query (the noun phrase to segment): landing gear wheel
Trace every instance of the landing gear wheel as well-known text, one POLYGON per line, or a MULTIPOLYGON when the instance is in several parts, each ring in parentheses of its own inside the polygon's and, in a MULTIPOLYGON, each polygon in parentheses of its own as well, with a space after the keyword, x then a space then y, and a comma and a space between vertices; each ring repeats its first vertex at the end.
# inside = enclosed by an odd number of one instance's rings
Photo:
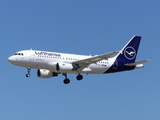
POLYGON ((27 67, 28 74, 27 72, 26 77, 30 77, 30 73, 31 69, 30 67, 27 67))
POLYGON ((30 77, 30 74, 26 74, 26 77, 30 77))
POLYGON ((76 80, 82 80, 83 78, 83 76, 82 75, 78 75, 76 78, 78 79, 76 80))
POLYGON ((63 81, 65 85, 66 84, 69 84, 70 82, 71 81, 67 78, 63 81))

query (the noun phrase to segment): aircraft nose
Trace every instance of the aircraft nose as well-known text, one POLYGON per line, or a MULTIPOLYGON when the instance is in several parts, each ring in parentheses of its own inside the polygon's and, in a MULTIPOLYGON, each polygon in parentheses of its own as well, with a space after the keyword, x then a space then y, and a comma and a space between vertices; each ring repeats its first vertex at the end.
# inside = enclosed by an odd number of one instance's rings
POLYGON ((12 56, 11 55, 8 59, 8 60, 11 64, 14 60, 14 57, 12 56))

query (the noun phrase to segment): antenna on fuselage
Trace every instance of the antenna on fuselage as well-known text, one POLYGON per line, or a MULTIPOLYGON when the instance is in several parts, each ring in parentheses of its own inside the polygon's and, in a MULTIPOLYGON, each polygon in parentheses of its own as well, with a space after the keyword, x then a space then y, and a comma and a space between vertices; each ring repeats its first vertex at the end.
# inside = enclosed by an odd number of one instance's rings
POLYGON ((29 50, 32 51, 32 48, 29 50))

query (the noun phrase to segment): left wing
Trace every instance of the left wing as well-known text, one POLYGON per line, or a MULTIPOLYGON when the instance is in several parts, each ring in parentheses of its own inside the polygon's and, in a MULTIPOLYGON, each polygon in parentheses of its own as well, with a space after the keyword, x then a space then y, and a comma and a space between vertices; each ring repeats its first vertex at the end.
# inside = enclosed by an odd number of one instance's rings
POLYGON ((82 70, 86 67, 93 63, 95 63, 102 60, 110 58, 111 56, 116 54, 120 52, 117 51, 113 51, 115 52, 112 52, 105 54, 94 56, 89 58, 76 61, 72 62, 73 67, 77 70, 78 69, 82 70))

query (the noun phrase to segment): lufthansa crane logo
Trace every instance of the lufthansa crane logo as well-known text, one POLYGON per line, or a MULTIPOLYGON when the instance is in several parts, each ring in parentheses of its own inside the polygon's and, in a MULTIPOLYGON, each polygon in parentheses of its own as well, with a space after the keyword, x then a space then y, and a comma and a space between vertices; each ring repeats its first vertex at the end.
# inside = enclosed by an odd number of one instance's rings
POLYGON ((136 52, 134 48, 129 46, 130 47, 127 47, 124 51, 124 56, 129 60, 131 60, 135 58, 136 54, 136 52))

